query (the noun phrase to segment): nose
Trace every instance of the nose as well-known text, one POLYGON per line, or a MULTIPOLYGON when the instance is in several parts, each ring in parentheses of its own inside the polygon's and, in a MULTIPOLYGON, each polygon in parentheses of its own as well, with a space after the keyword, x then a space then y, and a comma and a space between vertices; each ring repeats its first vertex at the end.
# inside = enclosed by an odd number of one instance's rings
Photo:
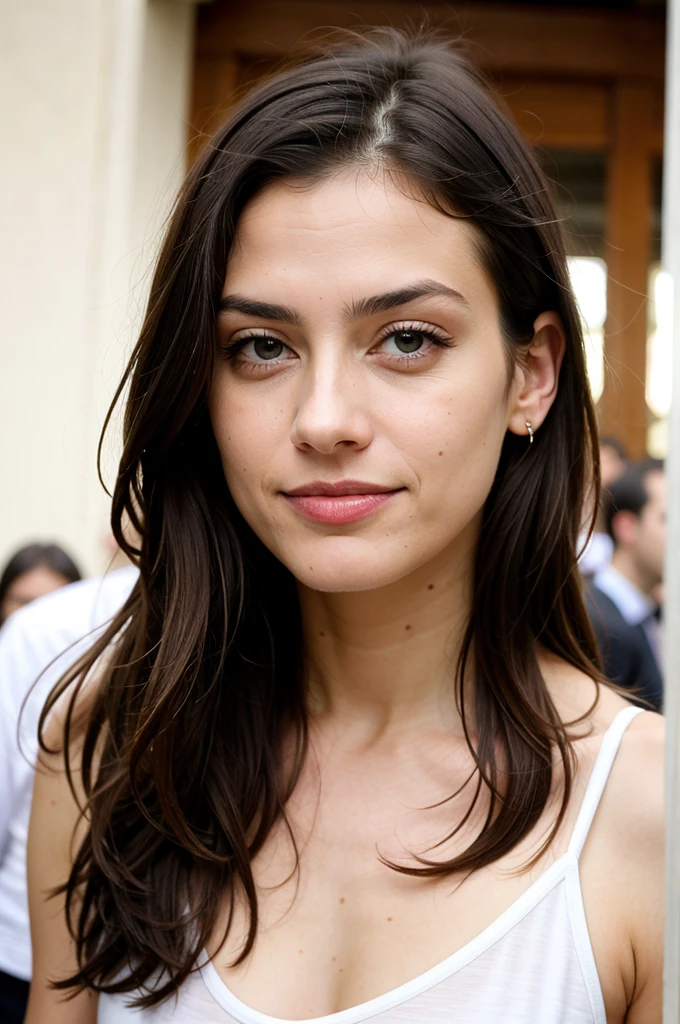
POLYGON ((370 443, 373 433, 369 416, 369 403, 357 375, 345 363, 328 361, 324 366, 309 367, 302 379, 297 409, 291 432, 291 441, 299 449, 329 455, 342 448, 363 449, 370 443))

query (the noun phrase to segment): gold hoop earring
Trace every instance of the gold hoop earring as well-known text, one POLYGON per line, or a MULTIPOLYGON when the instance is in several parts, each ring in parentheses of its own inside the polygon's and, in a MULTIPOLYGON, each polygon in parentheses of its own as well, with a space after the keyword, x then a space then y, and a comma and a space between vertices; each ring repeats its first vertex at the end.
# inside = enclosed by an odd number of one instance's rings
POLYGON ((534 439, 534 432, 530 421, 525 421, 525 425, 527 429, 529 437, 529 444, 533 443, 534 439))

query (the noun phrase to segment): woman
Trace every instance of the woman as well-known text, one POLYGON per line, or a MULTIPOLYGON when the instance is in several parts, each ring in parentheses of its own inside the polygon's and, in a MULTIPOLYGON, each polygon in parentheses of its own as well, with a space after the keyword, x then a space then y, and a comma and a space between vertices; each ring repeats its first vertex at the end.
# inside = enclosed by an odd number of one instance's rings
POLYGON ((108 633, 47 703, 45 766, 35 793, 29 859, 36 973, 27 1024, 165 1022, 379 1021, 652 1022, 660 1013, 662 832, 660 718, 631 708, 602 681, 578 583, 575 550, 585 483, 593 473, 595 432, 576 308, 568 283, 563 243, 547 188, 527 147, 461 57, 443 42, 386 32, 279 75, 252 93, 215 137, 187 179, 159 261, 145 324, 130 369, 124 452, 114 498, 114 530, 126 511, 140 532, 140 584, 108 633))
POLYGON ((63 586, 81 579, 80 571, 68 554, 59 545, 35 543, 21 548, 11 557, 0 576, 0 624, 4 623, 11 614, 32 601, 63 586))

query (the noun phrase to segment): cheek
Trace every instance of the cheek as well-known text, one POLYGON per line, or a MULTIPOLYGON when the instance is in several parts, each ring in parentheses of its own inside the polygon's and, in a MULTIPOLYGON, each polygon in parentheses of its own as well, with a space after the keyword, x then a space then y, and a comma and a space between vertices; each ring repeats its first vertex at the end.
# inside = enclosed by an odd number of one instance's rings
POLYGON ((483 493, 485 498, 492 484, 507 426, 506 378, 504 373, 495 372, 491 375, 482 373, 462 377, 436 395, 432 394, 410 410, 410 414, 394 421, 394 436, 398 435, 397 444, 406 455, 414 460, 413 464, 424 485, 433 490, 462 494, 469 492, 477 497, 483 493))
POLYGON ((252 393, 248 394, 236 385, 228 384, 218 379, 213 386, 209 399, 209 413, 227 483, 235 501, 240 504, 254 488, 274 459, 286 436, 283 403, 269 400, 264 395, 262 401, 254 401, 252 393))

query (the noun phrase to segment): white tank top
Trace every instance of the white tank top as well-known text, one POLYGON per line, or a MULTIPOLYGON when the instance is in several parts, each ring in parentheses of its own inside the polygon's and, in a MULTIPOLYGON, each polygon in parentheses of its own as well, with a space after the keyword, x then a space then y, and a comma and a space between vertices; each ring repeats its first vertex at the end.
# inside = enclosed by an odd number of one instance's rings
MULTIPOLYGON (((626 727, 642 709, 630 707, 621 711, 606 732, 585 795, 567 852, 550 866, 500 917, 469 943, 432 969, 383 995, 343 1011, 308 1020, 305 1024, 405 1024, 498 1024, 606 1024, 605 1008, 585 916, 578 867, 579 858, 626 727)), ((181 986, 175 997, 149 1010, 133 1010, 126 1004, 131 995, 100 995, 97 1024, 259 1024, 296 1024, 252 1009, 232 994, 209 961, 181 986)))

